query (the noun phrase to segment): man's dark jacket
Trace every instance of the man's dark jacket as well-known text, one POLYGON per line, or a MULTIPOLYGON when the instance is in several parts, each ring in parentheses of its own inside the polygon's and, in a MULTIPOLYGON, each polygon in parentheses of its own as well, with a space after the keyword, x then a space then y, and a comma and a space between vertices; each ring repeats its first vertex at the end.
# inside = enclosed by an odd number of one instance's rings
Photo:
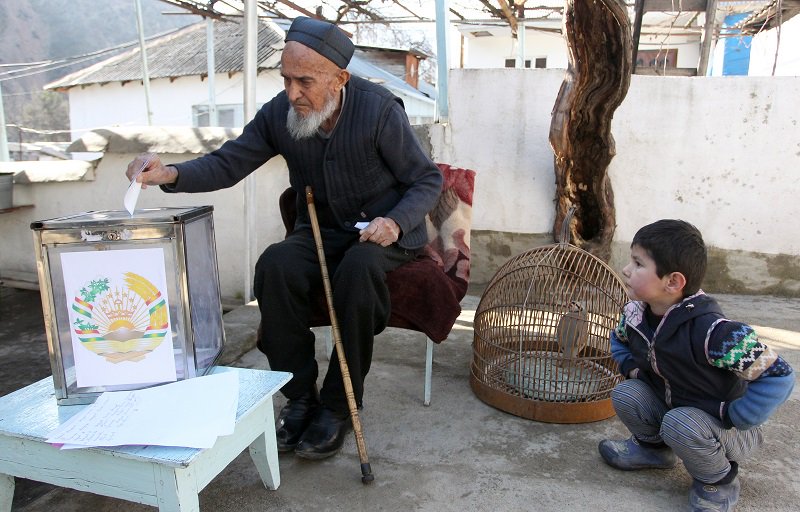
POLYGON ((434 205, 440 193, 442 180, 440 171, 422 149, 411 128, 400 100, 383 87, 352 75, 346 86, 345 101, 335 128, 327 139, 317 135, 298 141, 291 137, 286 127, 289 102, 286 93, 282 92, 263 106, 237 139, 228 141, 217 150, 202 157, 175 165, 179 172, 179 179, 174 185, 162 188, 171 192, 205 192, 233 186, 275 155, 284 156, 289 169, 290 184, 298 194, 298 225, 309 223, 305 197, 305 186, 310 185, 314 191, 315 203, 323 227, 355 231, 354 224, 379 216, 392 218, 401 229, 402 234, 398 244, 405 249, 420 249, 428 241, 424 216, 434 205))

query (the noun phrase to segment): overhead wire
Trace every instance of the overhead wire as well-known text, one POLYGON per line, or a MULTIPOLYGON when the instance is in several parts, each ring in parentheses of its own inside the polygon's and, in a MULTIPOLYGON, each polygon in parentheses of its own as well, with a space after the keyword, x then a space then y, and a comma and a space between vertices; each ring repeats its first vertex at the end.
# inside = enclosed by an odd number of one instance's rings
POLYGON ((782 0, 777 0, 777 16, 778 20, 776 34, 776 46, 772 69, 771 76, 775 76, 777 65, 779 51, 780 45, 781 34, 782 20, 782 0))
MULTIPOLYGON (((117 52, 138 45, 138 40, 124 43, 107 48, 73 56, 52 60, 27 63, 13 63, 0 65, 0 67, 19 67, 22 69, 15 69, 7 71, 0 71, 0 82, 21 78, 65 67, 87 61, 113 52, 117 52)), ((180 27, 147 37, 144 41, 148 41, 169 35, 187 27, 180 27)))

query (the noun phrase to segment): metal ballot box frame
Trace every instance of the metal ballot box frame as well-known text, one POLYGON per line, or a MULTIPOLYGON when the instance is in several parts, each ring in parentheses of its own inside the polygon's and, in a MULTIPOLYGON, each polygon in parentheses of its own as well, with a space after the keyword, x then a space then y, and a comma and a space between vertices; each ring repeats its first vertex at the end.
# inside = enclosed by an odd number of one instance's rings
POLYGON ((213 220, 213 206, 137 209, 132 216, 125 210, 92 211, 32 223, 42 303, 56 399, 59 405, 92 403, 102 392, 138 389, 206 374, 217 362, 225 344, 213 220))

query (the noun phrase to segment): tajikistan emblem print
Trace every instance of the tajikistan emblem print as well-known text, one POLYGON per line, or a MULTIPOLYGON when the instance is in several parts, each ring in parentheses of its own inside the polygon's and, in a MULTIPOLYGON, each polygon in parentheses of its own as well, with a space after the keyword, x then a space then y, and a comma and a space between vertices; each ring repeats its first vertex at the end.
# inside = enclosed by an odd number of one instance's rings
POLYGON ((74 320, 72 326, 81 346, 113 363, 125 361, 137 362, 142 360, 163 342, 169 329, 168 312, 164 298, 160 290, 146 278, 133 272, 125 272, 120 283, 113 284, 109 277, 101 276, 86 283, 75 296, 71 306, 74 320))
POLYGON ((104 390, 116 390, 112 386, 148 385, 175 381, 177 377, 176 359, 184 353, 181 346, 174 343, 164 248, 159 247, 110 250, 66 251, 60 254, 66 302, 64 306, 69 317, 70 346, 61 345, 67 375, 74 374, 78 388, 98 387, 104 390))

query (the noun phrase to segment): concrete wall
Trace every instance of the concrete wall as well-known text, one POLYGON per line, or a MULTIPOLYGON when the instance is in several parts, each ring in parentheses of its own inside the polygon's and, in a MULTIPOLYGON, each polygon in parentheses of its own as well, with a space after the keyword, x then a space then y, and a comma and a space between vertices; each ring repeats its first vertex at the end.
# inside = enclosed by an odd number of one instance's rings
MULTIPOLYGON (((799 111, 791 107, 800 95, 800 77, 761 78, 745 77, 700 78, 633 76, 629 93, 613 119, 612 130, 618 151, 608 170, 615 196, 617 226, 612 267, 623 267, 630 242, 638 227, 661 218, 684 218, 700 227, 711 250, 711 267, 704 287, 711 291, 800 296, 800 178, 799 111)), ((472 237, 472 282, 485 284, 508 258, 533 247, 553 242, 554 196, 553 156, 548 140, 550 114, 563 77, 563 70, 452 70, 450 77, 450 122, 429 127, 425 138, 435 160, 477 170, 472 237)), ((0 170, 12 169, 18 172, 14 203, 35 205, 0 215, 0 279, 36 275, 29 224, 33 221, 89 210, 120 209, 127 185, 123 171, 134 154, 146 150, 162 153, 166 162, 178 161, 211 150, 232 134, 223 131, 157 128, 118 130, 94 141, 88 138, 85 150, 106 152, 95 169, 75 174, 67 181, 52 177, 28 185, 23 165, 34 170, 35 164, 0 164, 0 170)), ((223 294, 231 298, 242 294, 244 270, 243 184, 224 191, 195 195, 167 195, 155 189, 142 191, 141 206, 214 205, 217 240, 223 294)), ((275 201, 289 180, 281 160, 271 162, 257 172, 257 196, 260 200, 257 250, 284 236, 275 201)))
MULTIPOLYGON (((633 76, 627 96, 611 123, 617 151, 609 170, 616 203, 615 268, 621 268, 632 236, 640 226, 661 218, 684 218, 700 227, 716 261, 705 286, 721 291, 758 292, 800 295, 800 230, 795 219, 800 218, 800 144, 798 140, 800 111, 791 107, 800 91, 800 77, 764 78, 740 77, 710 78, 633 76)), ((474 282, 486 282, 509 256, 549 239, 554 218, 554 183, 552 151, 548 141, 550 114, 564 73, 554 70, 489 70, 452 70, 450 77, 450 123, 432 130, 433 154, 437 160, 477 170, 473 231, 474 282)))

